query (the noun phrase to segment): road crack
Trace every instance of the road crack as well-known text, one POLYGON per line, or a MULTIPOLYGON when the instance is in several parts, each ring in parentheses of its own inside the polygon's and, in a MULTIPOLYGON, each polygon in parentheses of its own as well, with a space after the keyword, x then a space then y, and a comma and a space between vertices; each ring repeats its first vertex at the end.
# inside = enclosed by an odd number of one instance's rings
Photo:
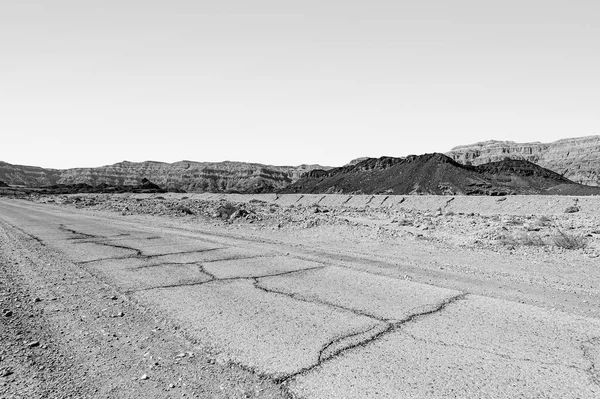
POLYGON ((107 238, 103 236, 94 235, 86 233, 79 232, 73 229, 67 228, 64 224, 60 224, 58 229, 67 232, 74 234, 72 235, 81 236, 79 237, 72 237, 69 239, 73 240, 88 239, 92 239, 107 238))
MULTIPOLYGON (((83 265, 96 262, 100 262, 110 260, 140 259, 152 259, 157 258, 174 255, 180 255, 197 253, 201 253, 215 250, 220 249, 227 249, 227 247, 222 247, 218 248, 213 248, 207 249, 186 251, 169 253, 148 255, 140 254, 142 255, 132 255, 116 257, 112 257, 90 260, 86 261, 74 262, 79 265, 83 265)), ((134 248, 130 248, 134 250, 139 250, 134 248)))
POLYGON ((385 336, 402 328, 405 324, 413 322, 420 318, 426 317, 441 312, 450 305, 458 301, 465 299, 468 294, 464 293, 460 293, 445 300, 435 305, 431 309, 412 314, 401 320, 396 322, 387 322, 372 327, 366 330, 358 332, 353 331, 346 335, 334 338, 323 346, 319 352, 317 360, 315 363, 298 371, 276 379, 275 382, 280 383, 285 383, 300 375, 305 375, 313 371, 328 362, 342 356, 352 350, 357 348, 361 348, 376 342, 385 336), (372 331, 376 331, 366 338, 352 342, 352 338, 358 338, 365 335, 372 331), (345 341, 350 341, 349 345, 338 345, 345 341))
MULTIPOLYGON (((288 297, 301 302, 318 304, 355 314, 357 316, 367 317, 379 322, 389 323, 388 319, 381 318, 375 315, 352 308, 343 306, 327 301, 315 299, 310 299, 298 294, 291 293, 262 286, 259 280, 264 278, 275 277, 287 274, 290 272, 277 275, 261 276, 254 277, 254 287, 264 292, 272 294, 276 294, 288 297)), ((303 269, 303 271, 323 269, 328 266, 313 267, 315 268, 303 269)))
POLYGON ((227 282, 241 280, 252 280, 270 277, 275 277, 312 270, 324 268, 326 266, 321 266, 309 268, 293 270, 289 271, 257 276, 242 276, 219 278, 207 271, 202 264, 204 262, 199 262, 198 265, 201 272, 209 277, 210 279, 205 281, 175 284, 151 287, 127 291, 128 294, 159 289, 165 289, 192 286, 197 286, 215 282, 227 282))

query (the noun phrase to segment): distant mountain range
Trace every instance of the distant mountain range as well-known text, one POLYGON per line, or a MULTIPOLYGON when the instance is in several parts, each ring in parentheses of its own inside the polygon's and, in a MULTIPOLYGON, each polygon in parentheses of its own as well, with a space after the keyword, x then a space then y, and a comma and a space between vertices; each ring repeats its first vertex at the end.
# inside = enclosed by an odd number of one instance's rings
POLYGON ((230 192, 250 193, 273 192, 288 186, 300 178, 302 174, 317 169, 330 169, 319 165, 277 166, 228 161, 212 163, 204 162, 181 161, 172 164, 150 161, 136 163, 124 161, 113 165, 91 168, 78 168, 61 170, 9 164, 5 162, 0 162, 0 180, 10 185, 33 187, 64 185, 89 185, 93 186, 106 185, 115 187, 122 186, 139 186, 144 178, 169 191, 202 192, 230 192))
POLYGON ((326 192, 379 194, 473 194, 492 195, 515 194, 565 194, 578 195, 599 194, 600 187, 600 136, 590 136, 545 143, 519 143, 504 141, 488 141, 456 147, 446 154, 429 154, 399 158, 388 157, 374 158, 359 158, 340 168, 323 167, 319 165, 277 166, 238 162, 203 162, 183 161, 172 163, 153 162, 124 162, 96 168, 48 169, 33 166, 13 165, 0 161, 0 185, 34 187, 53 186, 54 192, 102 191, 107 192, 160 190, 194 192, 261 193, 270 192, 305 192, 322 193, 326 192), (160 188, 149 188, 148 183, 155 183, 160 188))

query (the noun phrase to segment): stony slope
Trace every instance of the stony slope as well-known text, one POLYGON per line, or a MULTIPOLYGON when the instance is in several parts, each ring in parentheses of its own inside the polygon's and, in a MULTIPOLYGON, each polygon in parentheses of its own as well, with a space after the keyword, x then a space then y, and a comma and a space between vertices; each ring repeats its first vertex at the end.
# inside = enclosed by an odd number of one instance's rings
POLYGON ((559 140, 551 143, 518 143, 510 141, 488 141, 456 147, 446 154, 459 163, 478 165, 495 161, 499 161, 507 157, 514 159, 520 159, 529 161, 556 172, 578 183, 595 186, 600 186, 600 136, 591 136, 559 140))
POLYGON ((321 170, 313 171, 281 192, 288 193, 400 194, 491 195, 526 194, 600 195, 600 188, 579 185, 554 172, 524 160, 504 160, 477 166, 461 165, 443 154, 435 153, 403 158, 395 158, 387 157, 366 159, 354 165, 349 165, 327 171, 321 170))
POLYGON ((182 161, 171 164, 151 161, 135 163, 126 161, 117 164, 94 168, 78 168, 62 170, 16 165, 0 162, 0 180, 12 185, 37 186, 87 184, 93 186, 103 185, 118 186, 137 186, 145 178, 165 189, 175 191, 182 190, 190 192, 232 192, 251 193, 270 192, 284 187, 296 181, 304 173, 322 167, 318 165, 282 166, 271 166, 259 164, 236 162, 207 163, 187 161, 182 161))

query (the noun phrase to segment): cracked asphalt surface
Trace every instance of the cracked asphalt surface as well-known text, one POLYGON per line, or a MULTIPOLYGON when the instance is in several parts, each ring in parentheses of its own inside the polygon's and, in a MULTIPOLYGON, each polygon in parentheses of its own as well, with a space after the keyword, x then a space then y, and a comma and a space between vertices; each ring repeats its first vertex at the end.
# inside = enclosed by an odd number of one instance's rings
MULTIPOLYGON (((1 200, 0 205, 0 230, 20 232, 35 245, 62 254, 74 267, 115 290, 126 301, 167 321, 168 328, 194 346, 195 351, 220 364, 272 384, 275 390, 244 391, 244 397, 277 397, 273 392, 289 398, 539 398, 600 398, 600 319, 581 316, 499 298, 476 294, 460 287, 450 288, 434 283, 427 284, 370 271, 361 257, 343 256, 338 263, 335 255, 242 235, 231 235, 201 226, 181 228, 152 219, 156 223, 144 223, 139 220, 95 215, 13 200, 1 200)), ((142 391, 120 395, 116 387, 113 397, 145 397, 142 391)))

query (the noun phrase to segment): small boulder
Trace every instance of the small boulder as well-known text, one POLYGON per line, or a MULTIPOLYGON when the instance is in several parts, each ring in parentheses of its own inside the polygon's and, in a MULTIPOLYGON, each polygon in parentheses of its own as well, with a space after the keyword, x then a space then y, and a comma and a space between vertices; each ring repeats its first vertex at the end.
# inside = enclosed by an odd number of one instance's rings
POLYGON ((232 221, 238 218, 241 218, 246 216, 250 213, 244 209, 239 209, 230 215, 229 220, 232 221))

